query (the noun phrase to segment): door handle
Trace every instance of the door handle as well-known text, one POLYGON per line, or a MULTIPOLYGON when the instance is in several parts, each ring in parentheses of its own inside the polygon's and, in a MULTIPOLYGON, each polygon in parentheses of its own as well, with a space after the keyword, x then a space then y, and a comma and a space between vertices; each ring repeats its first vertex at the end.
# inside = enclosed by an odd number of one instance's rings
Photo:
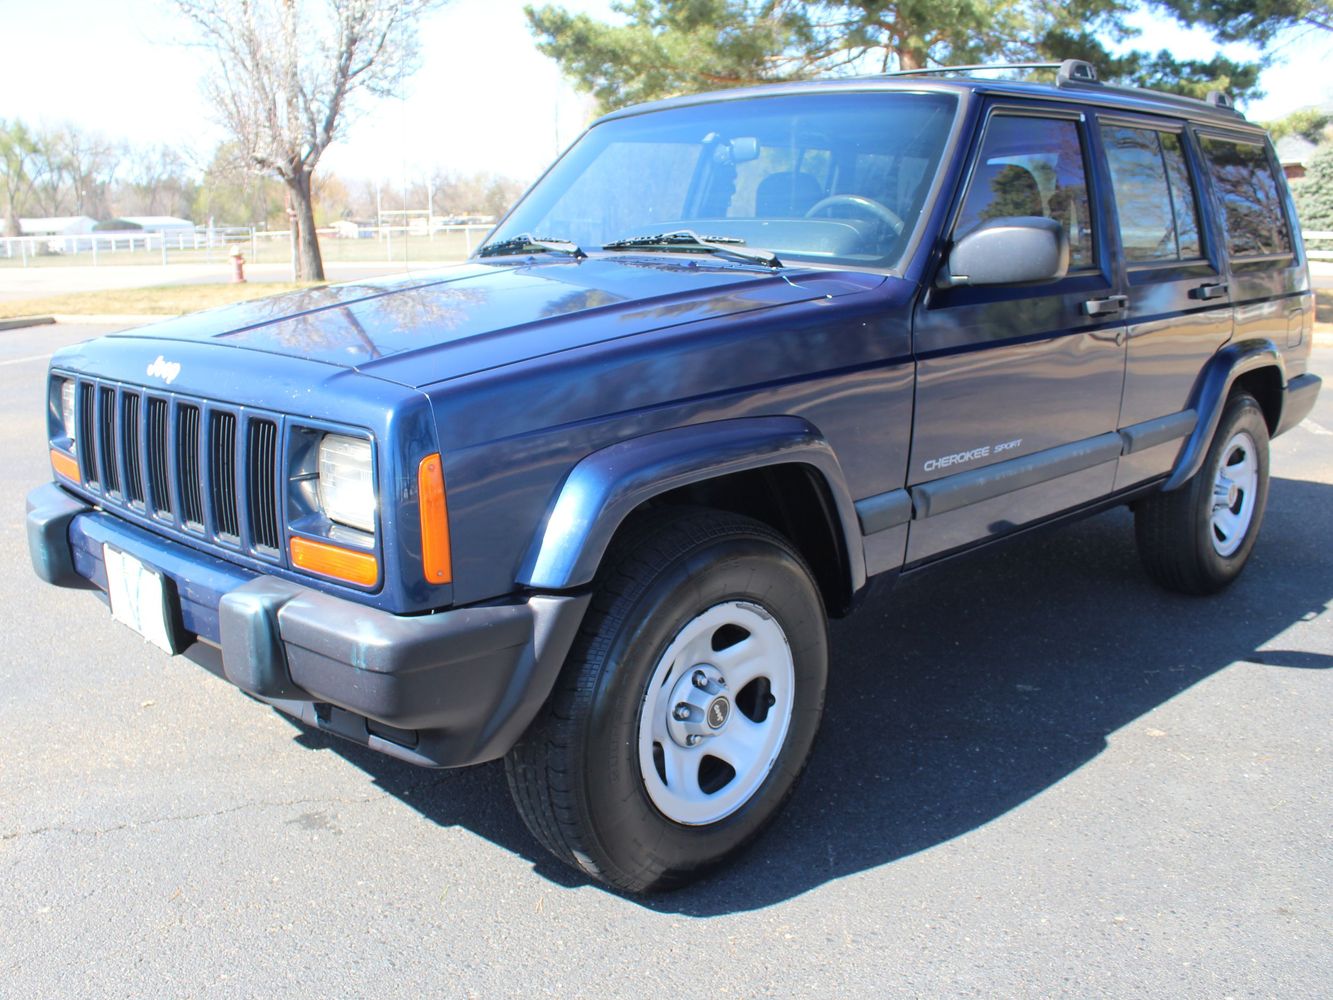
POLYGON ((1097 316, 1117 313, 1128 307, 1129 300, 1127 295, 1113 295, 1100 299, 1092 299, 1085 301, 1082 305, 1083 312, 1090 316, 1097 316))
POLYGON ((1228 291, 1228 284, 1225 282, 1220 282, 1200 285, 1191 292, 1192 297, 1202 300, 1209 300, 1222 297, 1226 295, 1228 291))

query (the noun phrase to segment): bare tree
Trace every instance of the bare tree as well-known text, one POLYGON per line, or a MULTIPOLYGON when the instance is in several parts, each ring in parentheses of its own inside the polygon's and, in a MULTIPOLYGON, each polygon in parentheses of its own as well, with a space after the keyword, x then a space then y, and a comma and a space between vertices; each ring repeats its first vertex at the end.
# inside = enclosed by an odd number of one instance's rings
POLYGON ((109 191, 125 152, 124 146, 94 132, 83 131, 70 124, 59 130, 58 148, 61 171, 69 183, 68 203, 75 214, 106 218, 109 213, 109 191))
POLYGON ((185 156, 172 148, 162 144, 130 148, 115 194, 116 213, 122 215, 151 215, 186 216, 192 213, 191 204, 198 186, 191 181, 185 156))
POLYGON ((7 122, 0 119, 0 180, 5 198, 4 236, 21 236, 19 217, 32 194, 34 185, 42 171, 42 161, 30 130, 18 119, 7 122))
POLYGON ((276 175, 285 184, 295 211, 299 279, 322 280, 324 276, 313 211, 311 176, 324 150, 341 135, 347 125, 349 104, 360 92, 387 97, 415 67, 417 51, 415 29, 420 15, 448 0, 174 0, 177 7, 192 22, 215 61, 207 87, 220 118, 256 169, 276 175))

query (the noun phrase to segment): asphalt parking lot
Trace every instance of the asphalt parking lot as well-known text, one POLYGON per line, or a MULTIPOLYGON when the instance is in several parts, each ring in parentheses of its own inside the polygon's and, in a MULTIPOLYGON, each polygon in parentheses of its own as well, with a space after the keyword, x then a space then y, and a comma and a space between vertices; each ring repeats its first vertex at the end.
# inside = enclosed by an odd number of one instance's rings
MULTIPOLYGON (((856 616, 834 626, 832 687, 822 736, 799 792, 773 830, 735 867, 698 887, 644 901, 615 896, 548 862, 512 810, 498 764, 447 773, 419 770, 307 731, 182 658, 169 658, 114 622, 94 596, 41 586, 30 573, 21 514, 25 491, 49 477, 41 420, 45 355, 100 330, 60 326, 0 333, 0 487, 9 515, 0 538, 0 588, 8 629, 0 659, 0 997, 295 996, 909 996, 1326 997, 1333 991, 1333 548, 1333 390, 1326 389, 1311 419, 1275 443, 1269 511, 1253 561, 1237 585, 1215 600, 1189 599, 1154 590, 1137 567, 1129 515, 1121 510, 938 569, 871 596, 856 616)), ((1318 349, 1315 368, 1333 385, 1333 348, 1318 349)))

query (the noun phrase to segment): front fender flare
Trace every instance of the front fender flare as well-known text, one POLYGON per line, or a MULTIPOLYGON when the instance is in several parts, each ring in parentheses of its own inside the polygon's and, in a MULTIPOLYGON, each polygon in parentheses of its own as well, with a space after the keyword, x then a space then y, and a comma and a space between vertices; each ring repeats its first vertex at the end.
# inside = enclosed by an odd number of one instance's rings
POLYGON ((853 593, 866 583, 864 556, 855 510, 839 464, 829 444, 808 421, 791 415, 734 419, 690 425, 631 438, 587 455, 569 472, 543 520, 520 569, 518 584, 537 590, 561 591, 590 583, 615 532, 634 509, 651 498, 680 487, 742 471, 784 464, 810 465, 824 481, 836 512, 845 546, 853 593))
POLYGON ((1232 387, 1237 378, 1251 371, 1266 367, 1275 367, 1284 391, 1287 380, 1281 352, 1271 340, 1258 338, 1225 345, 1216 352, 1203 368, 1191 397, 1191 406, 1199 416, 1195 428, 1182 449, 1171 475, 1163 487, 1163 491, 1173 491, 1188 482, 1201 468, 1232 387))

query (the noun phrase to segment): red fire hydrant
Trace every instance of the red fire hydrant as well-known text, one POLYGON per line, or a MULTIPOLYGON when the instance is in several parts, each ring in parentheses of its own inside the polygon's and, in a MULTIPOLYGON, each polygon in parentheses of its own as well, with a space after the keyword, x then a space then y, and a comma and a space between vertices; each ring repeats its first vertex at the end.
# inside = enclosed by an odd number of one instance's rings
POLYGON ((239 247, 230 254, 234 269, 233 278, 233 283, 246 283, 246 279, 244 271, 245 259, 239 247))

